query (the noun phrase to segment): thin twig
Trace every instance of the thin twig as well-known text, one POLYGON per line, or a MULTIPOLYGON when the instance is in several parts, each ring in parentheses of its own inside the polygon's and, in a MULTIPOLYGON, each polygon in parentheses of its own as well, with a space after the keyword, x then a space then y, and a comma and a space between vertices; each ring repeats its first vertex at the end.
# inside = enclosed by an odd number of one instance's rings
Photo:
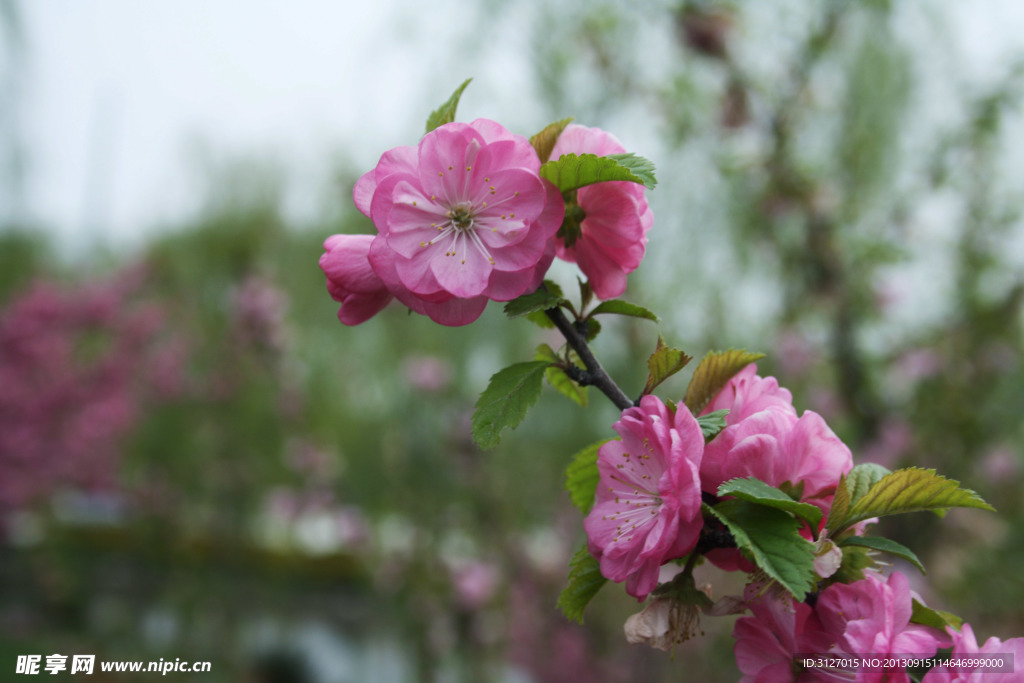
POLYGON ((603 393, 621 410, 633 407, 634 403, 606 372, 590 349, 585 336, 578 331, 565 315, 560 308, 552 308, 544 312, 559 330, 584 364, 586 371, 575 368, 575 372, 570 367, 570 377, 582 386, 593 385, 603 393))

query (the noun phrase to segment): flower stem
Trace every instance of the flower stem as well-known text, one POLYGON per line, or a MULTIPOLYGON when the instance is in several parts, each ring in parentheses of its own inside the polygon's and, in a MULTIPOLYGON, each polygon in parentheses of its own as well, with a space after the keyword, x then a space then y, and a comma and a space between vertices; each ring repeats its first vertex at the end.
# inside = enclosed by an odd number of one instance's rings
POLYGON ((585 370, 571 366, 568 371, 571 378, 582 386, 593 385, 603 393, 622 411, 636 405, 605 371, 590 349, 585 336, 572 324, 561 309, 556 307, 545 311, 547 316, 559 330, 584 364, 585 370))

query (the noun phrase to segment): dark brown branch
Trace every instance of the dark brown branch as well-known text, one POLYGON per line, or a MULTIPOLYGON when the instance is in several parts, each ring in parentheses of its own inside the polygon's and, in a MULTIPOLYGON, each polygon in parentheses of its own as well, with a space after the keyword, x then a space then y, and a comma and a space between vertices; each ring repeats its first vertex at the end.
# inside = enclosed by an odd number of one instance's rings
POLYGON ((634 403, 606 372, 591 351, 586 338, 569 320, 560 308, 554 308, 544 311, 547 316, 559 330, 584 364, 585 370, 571 365, 567 372, 571 378, 582 386, 594 386, 603 393, 621 410, 633 407, 634 403))

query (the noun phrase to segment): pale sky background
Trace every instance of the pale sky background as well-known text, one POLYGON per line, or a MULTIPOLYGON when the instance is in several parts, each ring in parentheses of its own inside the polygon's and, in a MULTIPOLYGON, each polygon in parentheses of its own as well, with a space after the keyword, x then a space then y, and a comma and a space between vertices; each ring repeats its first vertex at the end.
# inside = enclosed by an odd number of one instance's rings
MULTIPOLYGON (((533 73, 525 34, 536 3, 476 3, 454 0, 414 3, 401 0, 325 1, 232 0, 165 2, 130 0, 23 0, 15 3, 20 11, 27 47, 23 72, 19 77, 19 122, 27 160, 25 213, 35 223, 53 232, 71 252, 99 239, 113 245, 138 246, 150 230, 184 220, 196 210, 204 189, 197 175, 196 149, 207 149, 216 159, 249 154, 278 159, 290 181, 288 208, 298 219, 308 218, 322 200, 328 172, 340 159, 357 169, 371 168, 384 148, 415 142, 429 108, 443 100, 464 77, 476 76, 460 110, 460 119, 486 115, 526 127, 544 125, 532 88, 533 73), (501 12, 490 24, 494 35, 474 33, 480 14, 501 12)), ((1019 0, 951 0, 940 4, 950 15, 947 26, 967 77, 982 79, 1024 48, 1024 3, 1019 0)), ((0 206, 0 218, 12 210, 0 206)))

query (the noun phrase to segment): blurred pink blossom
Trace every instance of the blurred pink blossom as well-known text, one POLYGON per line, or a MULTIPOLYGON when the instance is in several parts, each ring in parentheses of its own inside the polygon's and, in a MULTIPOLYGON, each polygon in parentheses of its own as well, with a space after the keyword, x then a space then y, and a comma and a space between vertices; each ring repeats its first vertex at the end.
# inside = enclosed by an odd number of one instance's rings
POLYGON ((0 315, 0 463, 0 511, 22 507, 62 489, 109 490, 116 487, 123 442, 148 403, 176 396, 186 348, 172 335, 163 332, 164 312, 160 305, 139 296, 146 272, 136 267, 107 278, 66 286, 43 280, 13 298, 0 315))
POLYGON ((983 457, 981 464, 982 472, 990 484, 994 485, 1019 480, 1021 473, 1021 457, 1018 452, 1006 445, 1002 445, 991 450, 983 457))
POLYGON ((495 595, 499 584, 500 577, 497 568, 492 564, 487 562, 474 560, 474 561, 461 562, 450 568, 450 574, 458 603, 466 610, 478 610, 487 604, 495 595))
POLYGON ((416 389, 428 393, 433 393, 442 391, 450 384, 452 373, 451 365, 444 359, 432 356, 416 356, 407 357, 403 364, 403 373, 407 382, 416 389))

